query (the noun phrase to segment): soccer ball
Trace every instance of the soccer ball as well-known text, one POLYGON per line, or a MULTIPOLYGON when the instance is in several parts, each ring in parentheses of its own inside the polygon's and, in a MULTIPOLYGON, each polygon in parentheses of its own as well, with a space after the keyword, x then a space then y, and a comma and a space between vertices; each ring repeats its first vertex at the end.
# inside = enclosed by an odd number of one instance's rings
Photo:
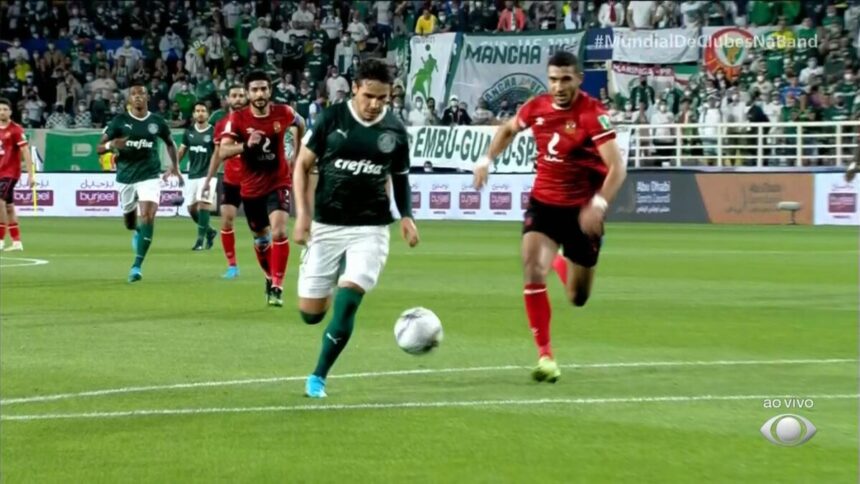
POLYGON ((421 307, 417 307, 406 310, 402 313, 395 324, 394 333, 397 344, 404 351, 410 354, 417 355, 425 354, 431 351, 439 345, 443 338, 443 329, 440 319, 431 310, 421 307))

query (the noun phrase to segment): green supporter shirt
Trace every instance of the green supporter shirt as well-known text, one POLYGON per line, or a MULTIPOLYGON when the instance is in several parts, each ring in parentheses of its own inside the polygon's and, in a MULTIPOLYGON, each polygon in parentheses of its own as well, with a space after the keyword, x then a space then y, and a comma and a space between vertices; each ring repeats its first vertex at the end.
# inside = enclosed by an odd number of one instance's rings
POLYGON ((212 113, 208 119, 208 123, 214 126, 219 121, 224 118, 229 113, 224 109, 218 109, 212 113))
POLYGON ((783 53, 777 50, 773 50, 766 53, 765 59, 768 78, 771 79, 782 76, 785 70, 785 57, 783 53))
POLYGON ((214 150, 214 126, 208 125, 204 130, 199 130, 196 125, 185 130, 182 140, 182 145, 186 147, 189 161, 188 166, 188 177, 191 179, 201 178, 205 177, 208 173, 211 157, 214 150))
POLYGON ((409 172, 409 155, 408 136, 405 128, 392 112, 386 109, 377 121, 370 123, 361 120, 353 110, 351 102, 344 102, 332 106, 321 113, 308 135, 307 148, 317 155, 318 182, 315 194, 315 220, 320 223, 349 226, 368 225, 389 225, 393 220, 387 188, 387 177, 391 174, 403 174, 409 172))
POLYGON ((851 112, 849 107, 847 103, 841 106, 835 105, 831 106, 825 110, 824 117, 826 121, 845 121, 850 119, 851 112))
POLYGON ((315 94, 313 90, 309 90, 307 93, 298 92, 295 99, 296 103, 296 109, 299 115, 301 115, 304 119, 308 119, 309 115, 309 109, 315 98, 315 94))
POLYGON ((194 104, 197 100, 197 98, 192 92, 188 91, 189 92, 181 92, 177 93, 174 100, 178 103, 180 110, 185 118, 190 117, 194 104))
POLYGON ((305 67, 309 70, 312 78, 318 82, 324 79, 330 62, 328 58, 325 54, 315 54, 311 53, 306 59, 305 67))
POLYGON ((157 139, 161 139, 166 143, 173 144, 170 129, 167 123, 161 116, 151 113, 142 118, 136 118, 127 111, 114 117, 103 131, 108 140, 119 138, 127 138, 126 146, 118 151, 116 158, 117 182, 125 184, 131 184, 160 177, 162 167, 158 152, 157 139))
POLYGON ((751 1, 748 7, 749 15, 749 23, 758 26, 764 26, 772 24, 774 20, 774 15, 772 2, 768 1, 751 1))

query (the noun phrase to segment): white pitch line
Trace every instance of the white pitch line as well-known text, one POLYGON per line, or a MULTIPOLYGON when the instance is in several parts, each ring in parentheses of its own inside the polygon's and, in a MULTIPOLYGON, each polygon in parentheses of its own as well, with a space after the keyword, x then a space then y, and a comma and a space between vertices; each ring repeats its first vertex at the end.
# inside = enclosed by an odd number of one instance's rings
POLYGON ((24 267, 28 267, 48 264, 50 261, 42 259, 24 258, 2 256, 0 259, 0 268, 24 267), (5 264, 4 261, 19 261, 24 263, 5 264))
MULTIPOLYGON (((0 406, 93 397, 122 394, 200 388, 301 381, 308 377, 302 376, 273 377, 219 381, 211 381, 117 388, 37 396, 8 398, 0 400, 0 406)), ((726 360, 704 361, 664 361, 642 362, 618 362, 559 365, 564 368, 580 369, 669 367, 702 366, 778 365, 857 363, 858 359, 784 359, 780 360, 726 360)), ((492 366, 436 369, 421 369, 355 373, 329 376, 334 379, 351 379, 414 375, 521 370, 529 368, 512 364, 503 366, 492 366)))
MULTIPOLYGON (((417 409, 467 407, 516 406, 527 405, 586 405, 699 402, 756 400, 798 398, 798 395, 698 395, 693 396, 621 397, 589 398, 528 399, 524 400, 477 400, 455 401, 342 404, 243 407, 187 408, 165 409, 144 409, 126 411, 104 412, 6 415, 0 416, 0 421, 27 421, 73 419, 99 419, 131 417, 217 414, 237 414, 283 412, 369 410, 392 409, 417 409)), ((857 399, 860 394, 826 394, 822 395, 806 395, 801 398, 816 400, 857 399)))

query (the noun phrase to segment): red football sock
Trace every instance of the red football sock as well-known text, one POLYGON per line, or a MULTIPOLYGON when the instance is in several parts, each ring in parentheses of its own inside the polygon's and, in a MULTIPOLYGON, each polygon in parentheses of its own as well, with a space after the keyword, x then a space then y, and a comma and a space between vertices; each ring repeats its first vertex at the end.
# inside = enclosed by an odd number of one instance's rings
POLYGON ((283 281, 289 257, 290 248, 288 239, 284 238, 285 239, 273 241, 271 255, 272 259, 271 269, 272 267, 272 283, 273 287, 282 288, 283 281))
POLYGON ((268 279, 271 279, 270 261, 271 253, 271 249, 272 243, 266 242, 263 246, 259 243, 255 243, 254 247, 258 262, 261 268, 268 279))
POLYGON ((552 267, 556 272, 559 278, 563 285, 567 285, 568 269, 567 260, 563 255, 557 254, 554 259, 552 263, 552 267))
POLYGON ((235 237, 233 229, 226 231, 222 229, 221 234, 222 247, 226 257, 228 261, 228 266, 236 266, 235 245, 235 237))
POLYGON ((550 341, 550 331, 551 309, 545 284, 526 284, 524 290, 524 299, 530 327, 533 333, 540 357, 547 356, 552 357, 550 341))
POLYGON ((0 224, 0 241, 3 241, 5 238, 7 226, 4 224, 0 224))

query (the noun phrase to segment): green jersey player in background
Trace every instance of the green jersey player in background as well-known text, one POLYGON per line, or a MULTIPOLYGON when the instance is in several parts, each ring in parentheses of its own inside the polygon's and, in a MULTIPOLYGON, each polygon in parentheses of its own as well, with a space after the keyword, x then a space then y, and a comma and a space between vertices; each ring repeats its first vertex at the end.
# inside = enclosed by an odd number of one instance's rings
POLYGON ((194 104, 193 117, 195 124, 184 132, 182 143, 179 148, 178 157, 180 163, 186 153, 189 157, 188 172, 188 181, 185 187, 184 197, 188 207, 189 214, 197 226, 197 239, 192 249, 196 251, 204 250, 204 238, 206 249, 211 249, 217 232, 210 227, 210 211, 215 207, 215 202, 217 179, 209 179, 208 190, 204 190, 204 183, 207 179, 207 175, 214 152, 214 127, 207 122, 209 116, 208 109, 202 101, 194 104))
POLYGON ((335 287, 333 316, 325 330, 317 366, 306 382, 305 395, 315 398, 325 398, 325 378, 351 336, 356 313, 365 294, 375 286, 387 258, 389 245, 389 226, 393 221, 387 187, 389 175, 396 205, 401 215, 401 234, 411 248, 419 242, 418 231, 412 217, 410 185, 408 180, 409 164, 408 136, 405 127, 387 107, 392 81, 387 65, 378 60, 369 60, 361 64, 353 84, 353 99, 324 110, 307 136, 294 170, 294 194, 297 202, 293 241, 306 246, 301 262, 298 285, 299 310, 304 322, 315 325, 324 319, 335 287), (319 175, 314 193, 313 223, 308 188, 310 173, 315 167, 319 175))
POLYGON ((162 178, 166 181, 171 175, 179 178, 180 186, 184 184, 179 168, 176 147, 172 139, 169 126, 162 117, 148 111, 148 95, 146 86, 140 82, 134 82, 129 89, 130 110, 119 114, 111 120, 104 131, 97 149, 99 156, 111 150, 116 151, 116 180, 120 185, 120 201, 126 228, 135 231, 133 242, 135 250, 135 258, 128 276, 128 282, 135 282, 142 279, 141 267, 152 241, 154 230, 154 222, 160 198, 160 188, 161 162, 159 158, 157 140, 162 139, 166 145, 171 165, 162 178), (138 205, 140 209, 140 221, 138 221, 138 205))

